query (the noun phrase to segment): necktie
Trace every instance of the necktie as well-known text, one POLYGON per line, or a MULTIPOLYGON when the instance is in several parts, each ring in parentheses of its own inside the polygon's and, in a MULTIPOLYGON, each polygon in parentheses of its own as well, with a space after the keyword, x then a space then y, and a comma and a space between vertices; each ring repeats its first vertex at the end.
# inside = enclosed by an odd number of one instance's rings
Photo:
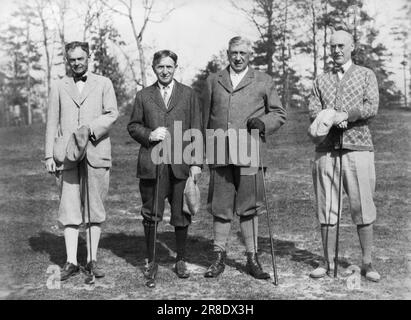
POLYGON ((166 87, 163 87, 163 99, 166 107, 168 108, 168 104, 169 100, 168 89, 170 88, 166 87))
POLYGON ((74 77, 75 84, 76 83, 79 81, 86 82, 87 78, 87 77, 88 76, 84 75, 79 77, 74 77))
POLYGON ((340 72, 340 73, 344 74, 344 68, 340 65, 335 65, 333 68, 333 72, 336 73, 340 72))

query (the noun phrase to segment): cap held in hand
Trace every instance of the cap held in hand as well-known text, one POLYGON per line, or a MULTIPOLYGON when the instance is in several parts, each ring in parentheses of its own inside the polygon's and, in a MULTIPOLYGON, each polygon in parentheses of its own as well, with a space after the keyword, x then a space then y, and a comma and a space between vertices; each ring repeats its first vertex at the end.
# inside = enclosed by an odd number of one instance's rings
POLYGON ((311 139, 315 144, 319 144, 325 139, 334 123, 336 112, 334 109, 325 109, 320 112, 310 126, 308 130, 308 134, 311 139))
POLYGON ((67 145, 66 154, 67 159, 72 162, 79 162, 84 159, 86 152, 87 144, 89 140, 90 130, 88 126, 83 125, 75 132, 71 135, 67 145))

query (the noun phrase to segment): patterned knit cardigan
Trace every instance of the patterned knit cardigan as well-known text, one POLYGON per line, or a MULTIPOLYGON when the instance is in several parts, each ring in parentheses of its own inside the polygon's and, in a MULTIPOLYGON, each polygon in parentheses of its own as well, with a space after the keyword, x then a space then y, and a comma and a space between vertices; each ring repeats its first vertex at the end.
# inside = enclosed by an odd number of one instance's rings
MULTIPOLYGON (((368 125, 368 121, 377 114, 379 101, 379 94, 377 81, 374 72, 367 68, 352 64, 348 70, 344 73, 343 77, 340 81, 337 74, 331 71, 319 76, 314 80, 312 92, 309 99, 309 112, 310 120, 313 121, 317 115, 322 109, 333 108, 338 111, 346 111, 348 114, 348 127, 343 133, 343 140, 342 144, 344 149, 363 151, 373 151, 373 145, 370 131, 368 125)), ((340 131, 337 127, 333 127, 324 141, 315 147, 317 152, 324 152, 339 148, 340 135, 340 131)))

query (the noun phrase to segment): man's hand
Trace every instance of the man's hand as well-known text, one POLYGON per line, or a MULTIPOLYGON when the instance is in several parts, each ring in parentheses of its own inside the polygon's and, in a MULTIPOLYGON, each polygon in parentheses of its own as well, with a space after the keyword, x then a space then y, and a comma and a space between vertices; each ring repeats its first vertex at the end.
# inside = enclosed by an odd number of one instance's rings
POLYGON ((340 128, 345 128, 338 125, 344 126, 343 122, 346 122, 345 127, 346 129, 347 124, 348 116, 347 112, 343 112, 345 111, 341 112, 336 112, 334 119, 334 126, 336 126, 340 128))
POLYGON ((196 166, 191 166, 190 169, 190 176, 193 178, 194 182, 197 182, 199 179, 201 175, 201 171, 202 171, 200 167, 196 166))
POLYGON ((158 128, 151 132, 149 138, 149 140, 153 142, 158 141, 163 141, 167 135, 168 133, 168 131, 166 127, 158 127, 158 128))
POLYGON ((45 160, 45 162, 46 170, 50 173, 55 173, 56 171, 56 164, 53 158, 49 158, 45 160))
POLYGON ((262 121, 258 118, 250 118, 247 122, 247 128, 250 132, 253 129, 258 129, 261 136, 264 135, 265 131, 265 125, 263 121, 262 121))
POLYGON ((346 120, 345 120, 341 122, 337 125, 338 128, 343 129, 347 129, 348 125, 348 121, 346 120))

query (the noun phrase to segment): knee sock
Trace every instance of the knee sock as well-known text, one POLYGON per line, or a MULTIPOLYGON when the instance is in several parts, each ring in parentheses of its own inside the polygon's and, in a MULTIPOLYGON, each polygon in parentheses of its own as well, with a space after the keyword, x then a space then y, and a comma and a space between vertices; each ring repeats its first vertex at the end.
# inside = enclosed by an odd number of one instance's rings
POLYGON ((65 245, 66 247, 67 261, 75 265, 77 265, 77 253, 78 243, 79 227, 77 226, 65 226, 64 231, 65 245))
POLYGON ((91 226, 86 229, 86 234, 87 254, 87 262, 93 261, 91 260, 97 261, 97 253, 101 232, 101 228, 100 224, 91 224, 91 226), (92 258, 90 255, 90 238, 89 233, 91 230, 91 240, 92 244, 91 248, 92 252, 92 258))
POLYGON ((246 252, 251 253, 256 253, 258 248, 257 249, 258 239, 258 217, 256 214, 255 216, 249 217, 240 217, 240 226, 246 248, 246 252))
POLYGON ((357 225, 357 231, 359 238, 362 251, 362 259, 363 264, 367 264, 371 263, 372 259, 371 257, 372 253, 373 239, 373 224, 370 224, 366 225, 357 225))
POLYGON ((155 226, 153 222, 153 224, 149 223, 144 223, 143 221, 145 237, 146 245, 146 254, 149 262, 153 261, 154 247, 155 226))
POLYGON ((185 259, 185 254, 186 242, 188 231, 188 226, 184 227, 175 227, 176 245, 177 256, 176 260, 178 261, 184 259, 185 259))
POLYGON ((231 221, 229 221, 214 217, 213 223, 214 243, 214 250, 217 251, 226 251, 226 245, 229 234, 231 227, 231 221))
POLYGON ((324 257, 327 262, 331 264, 334 264, 335 253, 336 239, 336 225, 328 225, 325 224, 321 225, 321 233, 324 252, 324 257))

